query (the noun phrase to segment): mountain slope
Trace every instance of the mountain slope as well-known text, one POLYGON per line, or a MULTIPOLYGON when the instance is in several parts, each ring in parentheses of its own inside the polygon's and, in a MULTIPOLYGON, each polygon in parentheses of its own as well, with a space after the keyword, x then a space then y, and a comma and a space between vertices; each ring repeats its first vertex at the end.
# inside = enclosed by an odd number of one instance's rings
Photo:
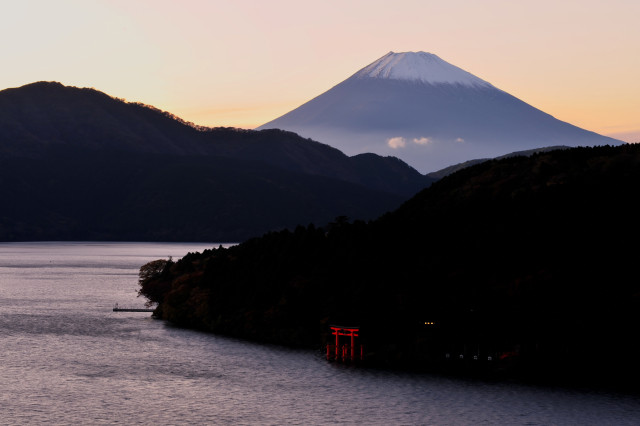
POLYGON ((294 172, 264 164, 220 157, 184 156, 177 157, 155 154, 141 154, 126 152, 101 152, 55 147, 47 151, 46 158, 22 158, 0 159, 0 198, 4 200, 0 221, 0 241, 57 240, 178 241, 241 241, 256 235, 312 222, 325 223, 340 215, 371 220, 400 204, 403 197, 371 190, 362 186, 331 178, 294 172))
POLYGON ((43 240, 239 241, 266 232, 314 222, 327 223, 338 215, 371 220, 394 207, 433 181, 400 161, 368 155, 365 168, 361 159, 348 157, 336 149, 281 130, 253 131, 234 129, 211 129, 198 127, 151 107, 124 102, 92 89, 82 89, 42 82, 0 92, 0 196, 5 202, 0 217, 0 241, 43 240))
POLYGON ((259 129, 278 128, 293 131, 303 136, 329 144, 350 155, 366 152, 396 156, 423 173, 431 172, 476 158, 495 157, 513 152, 557 145, 582 146, 617 144, 622 142, 562 122, 463 70, 448 63, 434 55, 423 52, 391 53, 384 56, 326 92, 284 115, 257 128, 259 129))
MULTIPOLYGON (((194 155, 217 156, 262 162, 293 171, 335 178, 362 185, 368 178, 355 172, 351 159, 336 149, 298 136, 293 133, 273 130, 261 132, 228 128, 210 129, 196 126, 152 107, 118 100, 94 89, 81 89, 50 82, 38 82, 18 88, 0 91, 0 157, 25 156, 34 158, 41 155, 45 148, 52 145, 74 146, 95 150, 109 150, 170 155, 194 155)), ((410 196, 433 181, 407 166, 401 168, 396 165, 389 172, 384 186, 372 189, 410 196)), ((385 174, 387 161, 383 158, 377 158, 378 173, 385 174)))
POLYGON ((370 358, 398 366, 442 364, 447 353, 454 354, 456 367, 473 368, 473 356, 492 356, 497 368, 522 368, 533 373, 558 377, 575 372, 575 378, 635 381, 640 375, 637 363, 640 347, 635 337, 639 326, 640 286, 636 278, 635 252, 628 247, 640 237, 640 229, 634 221, 640 210, 633 195, 640 183, 640 146, 577 148, 489 161, 454 173, 416 195, 396 210, 371 223, 337 221, 322 229, 311 226, 290 232, 272 233, 230 248, 189 255, 175 263, 170 262, 153 277, 142 281, 141 294, 160 304, 156 314, 178 324, 257 340, 313 347, 319 346, 330 324, 358 324, 370 358))

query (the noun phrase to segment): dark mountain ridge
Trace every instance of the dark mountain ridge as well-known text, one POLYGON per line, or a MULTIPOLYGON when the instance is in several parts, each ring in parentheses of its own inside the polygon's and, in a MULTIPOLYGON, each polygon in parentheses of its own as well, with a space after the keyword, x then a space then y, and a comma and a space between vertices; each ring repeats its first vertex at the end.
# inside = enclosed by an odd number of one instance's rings
POLYGON ((261 163, 218 157, 187 156, 173 157, 125 152, 98 152, 69 148, 54 147, 47 151, 46 160, 26 158, 0 159, 0 199, 5 200, 0 218, 0 241, 50 240, 129 241, 240 241, 268 231, 294 227, 299 224, 312 222, 325 223, 340 214, 372 218, 402 203, 401 198, 336 179, 293 172, 261 163))
POLYGON ((194 125, 153 107, 137 103, 128 103, 93 89, 69 87, 53 82, 38 82, 18 88, 0 91, 0 157, 22 156, 35 157, 43 155, 43 148, 53 145, 70 145, 95 150, 107 150, 185 156, 218 156, 262 162, 293 171, 330 177, 348 181, 395 194, 411 195, 433 181, 398 160, 377 156, 369 158, 374 171, 360 168, 355 172, 354 161, 336 149, 289 132, 276 130, 256 131, 228 128, 208 128, 194 125), (385 175, 384 182, 378 181, 378 187, 366 185, 376 173, 385 175))
POLYGON ((5 205, 0 216, 0 240, 53 240, 238 241, 270 231, 312 222, 325 223, 340 215, 370 220, 396 206, 432 181, 397 159, 368 155, 350 158, 333 148, 280 130, 254 131, 229 128, 206 128, 197 126, 152 107, 116 99, 96 90, 67 87, 58 83, 41 82, 0 92, 0 193, 5 205))

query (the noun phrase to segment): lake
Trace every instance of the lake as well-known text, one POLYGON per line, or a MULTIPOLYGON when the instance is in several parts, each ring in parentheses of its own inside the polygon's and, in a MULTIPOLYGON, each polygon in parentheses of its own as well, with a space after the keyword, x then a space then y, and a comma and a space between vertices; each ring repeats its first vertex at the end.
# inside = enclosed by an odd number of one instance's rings
POLYGON ((137 297, 137 274, 140 266, 148 261, 211 248, 217 244, 47 242, 43 243, 0 243, 0 424, 325 424, 550 425, 640 424, 640 399, 636 396, 602 391, 526 385, 516 383, 473 380, 349 367, 326 362, 321 353, 257 344, 173 327, 162 321, 152 319, 149 313, 112 312, 113 305, 141 307, 145 301, 137 297))

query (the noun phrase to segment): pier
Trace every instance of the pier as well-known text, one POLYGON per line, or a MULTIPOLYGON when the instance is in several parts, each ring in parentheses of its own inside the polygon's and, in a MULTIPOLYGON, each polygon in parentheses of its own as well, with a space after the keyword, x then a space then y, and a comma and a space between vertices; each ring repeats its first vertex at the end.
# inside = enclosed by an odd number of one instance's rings
POLYGON ((154 308, 138 308, 120 307, 117 302, 112 310, 115 312, 152 312, 156 309, 154 308))

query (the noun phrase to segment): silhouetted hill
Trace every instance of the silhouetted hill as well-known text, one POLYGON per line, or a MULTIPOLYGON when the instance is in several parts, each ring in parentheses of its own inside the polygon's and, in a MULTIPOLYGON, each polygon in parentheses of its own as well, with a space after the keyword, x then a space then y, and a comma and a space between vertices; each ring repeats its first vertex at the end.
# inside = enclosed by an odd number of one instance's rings
POLYGON ((114 153, 93 153, 58 148, 48 150, 47 160, 24 158, 0 159, 0 197, 6 202, 0 215, 0 241, 50 240, 194 241, 239 241, 268 231, 294 227, 298 224, 311 222, 326 223, 338 214, 372 218, 397 206, 403 199, 339 180, 289 171, 261 163, 251 163, 220 157, 169 157, 150 154, 114 153))
MULTIPOLYGON (((463 169, 483 162, 491 160, 491 158, 482 158, 480 159, 475 159, 450 166, 435 172, 427 173, 427 177, 437 180, 463 169)), ((522 151, 518 151, 497 157, 494 159, 499 159, 508 158, 516 156, 529 156, 538 153, 551 151, 561 149, 571 148, 567 146, 552 146, 550 147, 539 148, 535 149, 522 151)))
POLYGON ((263 162, 293 171, 330 177, 365 185, 372 189, 410 196, 431 183, 433 179, 421 175, 414 169, 399 160, 391 168, 383 157, 376 156, 372 163, 386 179, 381 188, 366 185, 370 180, 367 173, 355 172, 354 161, 336 149, 289 132, 277 130, 255 131, 230 128, 207 128, 194 125, 153 107, 116 99, 94 89, 67 87, 55 82, 38 82, 18 88, 0 91, 0 157, 42 157, 45 147, 56 145, 74 146, 89 149, 189 156, 199 155, 216 156, 263 162))
POLYGON ((254 131, 226 128, 199 127, 152 107, 119 100, 93 89, 81 89, 48 82, 41 82, 0 92, 0 193, 8 206, 0 215, 0 240, 69 239, 238 241, 270 231, 312 222, 326 223, 340 214, 370 220, 396 206, 432 181, 400 161, 371 155, 365 168, 359 158, 350 158, 331 147, 280 130, 254 131))
POLYGON ((269 234, 227 249, 220 248, 189 255, 177 262, 165 263, 143 281, 141 293, 160 304, 156 314, 177 324, 263 341, 314 347, 320 345, 330 323, 359 325, 371 359, 397 366, 456 365, 466 368, 487 364, 490 355, 495 366, 524 373, 562 375, 596 381, 607 377, 627 380, 640 374, 636 361, 640 353, 636 337, 639 325, 640 291, 633 245, 640 235, 637 219, 640 209, 634 197, 640 184, 640 146, 629 145, 617 147, 577 148, 489 161, 462 170, 438 181, 390 213, 369 224, 339 220, 322 229, 313 226, 269 234), (461 354, 467 362, 445 362, 446 353, 458 360, 461 354), (473 363, 473 355, 485 362, 473 363))

